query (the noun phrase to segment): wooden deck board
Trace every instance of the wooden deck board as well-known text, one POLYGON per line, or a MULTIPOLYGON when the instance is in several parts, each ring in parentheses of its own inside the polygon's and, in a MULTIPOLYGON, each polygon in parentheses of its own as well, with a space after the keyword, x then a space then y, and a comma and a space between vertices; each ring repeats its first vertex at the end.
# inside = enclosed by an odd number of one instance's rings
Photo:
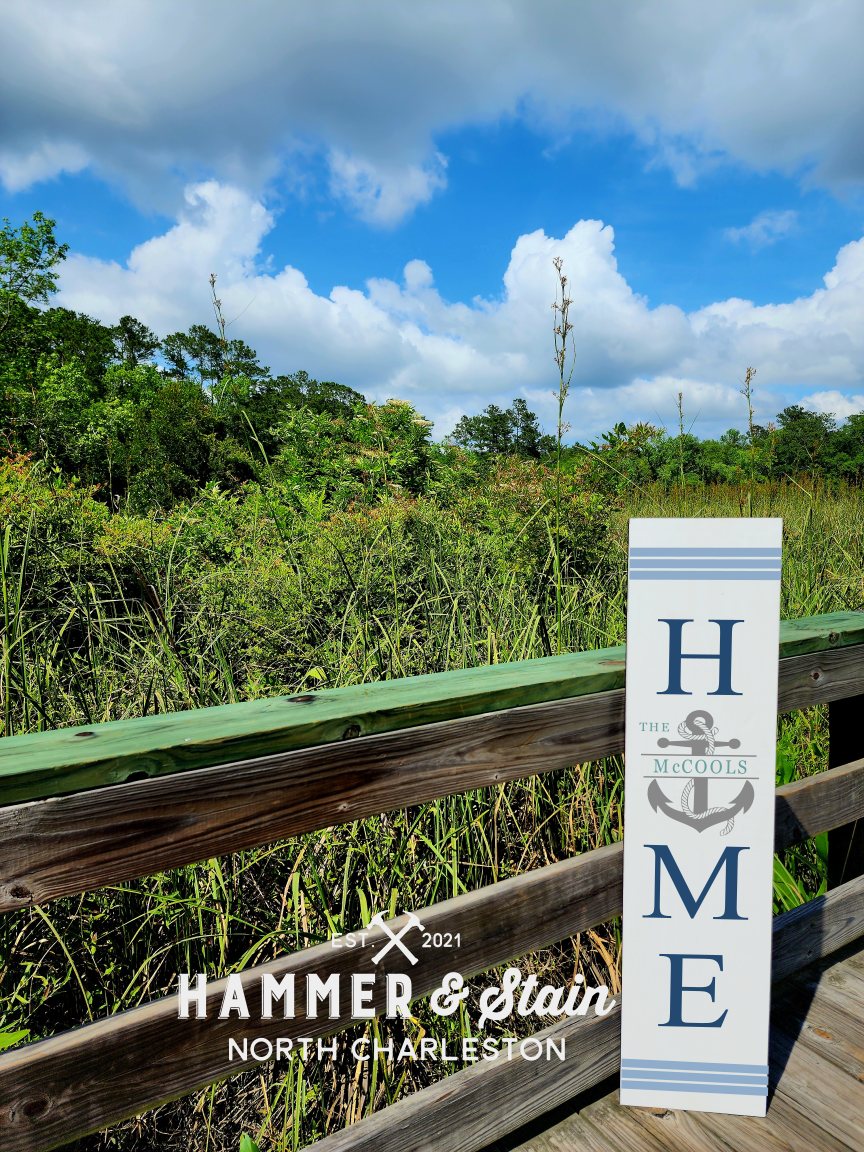
POLYGON ((775 1094, 769 1101, 768 1113, 764 1120, 755 1120, 751 1118, 704 1113, 699 1116, 700 1124, 724 1140, 731 1152, 845 1152, 850 1146, 821 1129, 811 1120, 792 1107, 784 1097, 775 1094))
POLYGON ((542 1134, 510 1148, 507 1152, 594 1152, 598 1138, 602 1143, 598 1146, 619 1152, 632 1148, 653 1152, 702 1152, 707 1149, 717 1152, 849 1152, 849 1145, 822 1131, 780 1097, 773 1097, 766 1120, 758 1121, 743 1117, 659 1109, 619 1108, 617 1090, 602 1101, 606 1107, 586 1109, 580 1114, 561 1121, 542 1134), (623 1130, 623 1113, 632 1114, 625 1141, 616 1139, 616 1130, 623 1130), (589 1115, 599 1128, 589 1126, 586 1139, 585 1121, 589 1115))
POLYGON ((525 1152, 595 1152, 618 1152, 617 1146, 606 1138, 590 1123, 578 1114, 573 1114, 545 1131, 528 1139, 516 1148, 509 1144, 489 1146, 484 1152, 525 1152))
POLYGON ((775 990, 771 1037, 769 1109, 765 1120, 718 1114, 620 1107, 617 1090, 521 1143, 508 1145, 509 1152, 596 1152, 607 1149, 620 1152, 864 1152, 864 949, 859 942, 783 981, 775 990))
POLYGON ((618 1090, 582 1111, 581 1117, 588 1120, 622 1152, 697 1152, 728 1152, 727 1144, 699 1125, 698 1113, 660 1109, 623 1107, 618 1103, 618 1090))

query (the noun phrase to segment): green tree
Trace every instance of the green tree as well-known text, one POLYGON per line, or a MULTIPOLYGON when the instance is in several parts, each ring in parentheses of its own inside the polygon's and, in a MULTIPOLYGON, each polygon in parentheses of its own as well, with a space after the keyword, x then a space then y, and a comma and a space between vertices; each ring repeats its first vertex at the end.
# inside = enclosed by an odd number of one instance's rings
POLYGON ((140 321, 129 315, 124 315, 111 330, 117 359, 133 368, 142 363, 148 362, 161 347, 161 343, 154 333, 140 321))
POLYGON ((257 353, 240 339, 225 341, 205 325, 195 323, 186 333, 178 332, 170 334, 162 341, 161 350, 171 375, 180 379, 189 379, 194 373, 203 387, 216 388, 226 376, 244 376, 254 382, 268 378, 270 369, 259 364, 257 353))
POLYGON ((510 408, 503 410, 492 403, 478 415, 461 417, 449 438, 457 445, 484 457, 511 455, 536 459, 553 450, 555 443, 554 437, 542 433, 535 413, 529 411, 525 399, 515 398, 510 408))
POLYGON ((0 331, 6 327, 15 311, 15 304, 19 301, 29 304, 39 303, 46 304, 51 294, 57 291, 57 277, 56 267, 66 256, 68 245, 58 243, 54 235, 55 220, 48 219, 40 212, 35 212, 30 223, 25 221, 17 230, 13 228, 8 219, 4 219, 4 226, 0 232, 0 331))
POLYGON ((775 443, 775 470, 781 474, 792 474, 802 472, 824 472, 829 469, 831 457, 831 442, 836 432, 836 423, 832 414, 818 413, 805 410, 799 405, 791 405, 776 416, 779 428, 775 443))

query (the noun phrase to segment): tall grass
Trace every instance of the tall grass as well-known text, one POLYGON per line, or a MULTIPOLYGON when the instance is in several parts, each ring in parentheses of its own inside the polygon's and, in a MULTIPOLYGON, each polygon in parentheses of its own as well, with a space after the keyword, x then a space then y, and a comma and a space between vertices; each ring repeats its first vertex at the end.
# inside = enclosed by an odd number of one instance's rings
MULTIPOLYGON (((125 572, 33 523, 2 537, 3 611, 2 713, 5 733, 202 706, 313 686, 326 686, 542 656, 557 648, 546 622, 559 619, 563 650, 603 647, 624 641, 627 516, 781 515, 785 522, 784 617, 864 608, 864 503, 859 491, 786 483, 738 488, 641 489, 615 511, 600 561, 588 572, 565 571, 559 598, 556 568, 523 567, 495 536, 473 535, 431 506, 386 506, 349 520, 319 516, 276 548, 266 513, 230 530, 237 552, 205 572, 184 553, 184 534, 204 533, 208 522, 200 509, 165 533, 155 524, 149 544, 136 536, 125 572)), ((0 1031, 38 1038, 140 1004, 172 990, 180 970, 222 975, 365 925, 375 912, 420 907, 619 839, 623 830, 621 760, 608 759, 379 816, 0 918, 0 1031)), ((295 1150, 444 1074, 439 1065, 351 1061, 347 1045, 356 1032, 342 1037, 336 1060, 283 1061, 249 1072, 80 1142, 79 1149, 191 1149, 197 1152, 235 1148, 245 1130, 268 1152, 295 1150)), ((564 985, 580 970, 591 981, 619 989, 620 927, 614 922, 523 959, 522 967, 564 985)), ((778 779, 784 781, 823 769, 827 750, 824 709, 815 708, 779 719, 778 779)), ((825 839, 788 852, 775 868, 775 910, 790 908, 821 890, 825 874, 825 839)), ((439 1020, 420 1005, 405 1034, 468 1035, 476 1018, 476 999, 460 1015, 439 1020)), ((379 1020, 366 1026, 383 1040, 404 1027, 379 1020)), ((199 549, 216 548, 210 534, 199 549)))

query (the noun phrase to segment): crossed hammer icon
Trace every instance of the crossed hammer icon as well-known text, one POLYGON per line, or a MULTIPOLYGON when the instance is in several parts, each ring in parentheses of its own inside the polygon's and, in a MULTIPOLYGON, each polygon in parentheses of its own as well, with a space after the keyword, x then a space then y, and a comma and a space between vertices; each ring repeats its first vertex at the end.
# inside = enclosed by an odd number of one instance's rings
POLYGON ((408 912, 408 921, 398 933, 394 934, 387 923, 383 918, 383 914, 379 912, 370 919, 369 924, 379 926, 389 938, 389 942, 377 954, 372 956, 372 961, 376 964, 396 945, 413 966, 419 961, 402 942, 402 937, 413 928, 417 927, 422 931, 424 927, 419 918, 412 912, 408 912))

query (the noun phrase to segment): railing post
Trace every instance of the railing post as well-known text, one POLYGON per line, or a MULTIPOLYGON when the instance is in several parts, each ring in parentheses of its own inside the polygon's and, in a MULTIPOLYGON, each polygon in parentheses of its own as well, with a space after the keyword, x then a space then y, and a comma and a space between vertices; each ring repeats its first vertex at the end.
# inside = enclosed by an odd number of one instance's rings
MULTIPOLYGON (((864 757, 864 694, 829 703, 829 742, 828 765, 829 769, 864 757)), ((828 833, 828 888, 832 889, 849 880, 864 874, 864 821, 859 820, 832 830, 828 833)))

